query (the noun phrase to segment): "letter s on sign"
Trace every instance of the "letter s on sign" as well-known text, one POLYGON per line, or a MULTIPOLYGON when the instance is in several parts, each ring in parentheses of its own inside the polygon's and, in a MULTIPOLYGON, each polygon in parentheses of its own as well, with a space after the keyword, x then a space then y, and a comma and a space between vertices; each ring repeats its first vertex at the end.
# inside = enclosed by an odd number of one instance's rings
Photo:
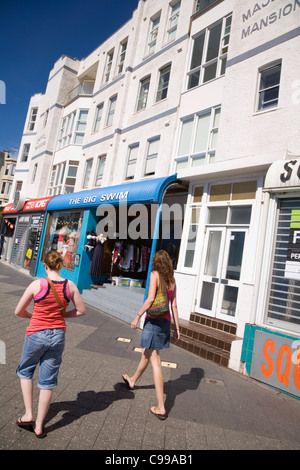
POLYGON ((271 356, 269 354, 268 348, 269 349, 270 347, 271 353, 275 354, 275 346, 274 342, 270 339, 265 342, 263 349, 263 354, 265 359, 266 359, 268 367, 263 363, 261 365, 261 370, 264 377, 270 377, 272 374, 274 367, 273 361, 271 356))

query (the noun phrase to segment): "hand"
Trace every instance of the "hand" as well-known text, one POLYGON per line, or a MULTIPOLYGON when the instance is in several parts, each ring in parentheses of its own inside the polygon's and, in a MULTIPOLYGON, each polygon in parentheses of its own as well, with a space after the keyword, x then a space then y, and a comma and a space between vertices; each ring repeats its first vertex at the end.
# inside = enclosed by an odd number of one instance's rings
POLYGON ((180 336, 179 329, 177 329, 175 328, 173 332, 173 337, 176 342, 180 339, 180 336))
POLYGON ((131 327, 132 329, 136 329, 137 327, 137 325, 139 321, 140 318, 137 314, 136 316, 133 321, 132 320, 131 327))

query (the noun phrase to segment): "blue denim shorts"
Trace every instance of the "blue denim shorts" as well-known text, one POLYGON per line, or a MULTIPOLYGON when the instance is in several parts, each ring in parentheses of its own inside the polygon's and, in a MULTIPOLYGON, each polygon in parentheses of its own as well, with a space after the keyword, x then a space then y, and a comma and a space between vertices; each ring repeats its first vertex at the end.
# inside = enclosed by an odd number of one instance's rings
POLYGON ((57 387, 57 379, 60 365, 62 361, 62 355, 65 344, 65 331, 62 329, 46 329, 32 334, 25 337, 21 360, 16 372, 20 379, 32 379, 37 366, 39 363, 39 374, 38 387, 41 389, 51 389, 57 387))

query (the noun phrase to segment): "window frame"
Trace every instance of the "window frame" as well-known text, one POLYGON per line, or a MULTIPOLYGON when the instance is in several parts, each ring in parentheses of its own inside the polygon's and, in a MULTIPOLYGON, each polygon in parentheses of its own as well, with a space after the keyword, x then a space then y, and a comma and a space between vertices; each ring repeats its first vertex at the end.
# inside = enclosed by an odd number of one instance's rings
POLYGON ((194 37, 190 60, 189 69, 187 73, 187 78, 186 89, 189 90, 209 82, 224 75, 225 74, 229 42, 230 38, 232 19, 232 14, 229 14, 206 28, 196 35, 194 37), (218 53, 213 57, 208 57, 210 50, 209 46, 212 33, 212 31, 219 26, 221 26, 218 48, 218 53), (200 43, 201 57, 198 57, 195 50, 196 41, 203 37, 203 44, 200 43), (213 76, 208 76, 209 70, 214 70, 213 76), (196 64, 192 69, 193 62, 196 60, 196 64), (200 58, 200 63, 197 62, 200 58))
POLYGON ((154 15, 150 18, 149 31, 148 33, 147 48, 146 54, 149 55, 154 54, 155 52, 157 42, 157 38, 159 33, 159 29, 161 16, 161 10, 154 15))
POLYGON ((150 150, 151 144, 155 143, 153 142, 158 142, 158 147, 160 144, 160 136, 156 136, 151 138, 147 139, 147 152, 145 160, 143 175, 143 177, 147 177, 154 176, 156 173, 156 164, 158 159, 159 151, 159 146, 156 153, 151 153, 150 155, 150 150), (154 160, 155 160, 155 170, 150 172, 147 172, 147 165, 149 161, 154 160))
POLYGON ((31 132, 34 131, 35 126, 37 118, 38 111, 38 107, 37 106, 33 106, 30 111, 30 115, 29 119, 28 126, 27 130, 31 132))
POLYGON ((156 95, 156 103, 165 99, 167 99, 168 90, 170 82, 171 70, 171 63, 167 65, 161 68, 160 67, 159 74, 158 85, 156 95), (164 82, 164 77, 168 74, 169 76, 167 82, 164 82), (166 89, 165 97, 164 95, 159 98, 159 94, 163 95, 163 94, 166 89), (167 86, 165 86, 165 83, 167 83, 167 86))
POLYGON ((128 146, 127 158, 127 162, 125 172, 125 181, 127 181, 134 180, 135 176, 135 171, 137 163, 138 155, 134 152, 138 152, 139 147, 139 143, 135 143, 128 146), (133 174, 132 176, 128 176, 130 165, 134 166, 133 167, 133 174))
POLYGON ((111 126, 113 123, 116 107, 117 99, 117 94, 109 98, 109 103, 107 115, 106 122, 106 127, 111 126))
POLYGON ((136 112, 141 111, 146 108, 147 104, 150 86, 151 79, 151 75, 148 75, 139 81, 139 89, 137 103, 136 108, 136 112))
POLYGON ((258 88, 257 97, 256 112, 261 112, 271 110, 278 107, 279 102, 280 86, 282 67, 282 60, 272 63, 260 68, 258 72, 258 88), (273 69, 279 69, 277 73, 278 73, 278 82, 269 86, 262 87, 263 80, 265 80, 265 78, 273 69), (268 101, 264 101, 264 97, 261 96, 267 93, 271 90, 275 90, 276 88, 278 89, 276 98, 268 101), (274 102, 274 105, 269 103, 274 102))
POLYGON ((98 156, 97 162, 97 166, 95 175, 94 186, 98 187, 102 185, 102 183, 104 172, 106 161, 106 154, 105 154, 98 156), (102 168, 103 168, 102 175, 99 170, 102 168), (100 179, 100 183, 99 181, 100 179))
POLYGON ((25 143, 24 142, 23 147, 21 158, 21 162, 27 162, 28 160, 30 149, 31 144, 29 143, 25 143))

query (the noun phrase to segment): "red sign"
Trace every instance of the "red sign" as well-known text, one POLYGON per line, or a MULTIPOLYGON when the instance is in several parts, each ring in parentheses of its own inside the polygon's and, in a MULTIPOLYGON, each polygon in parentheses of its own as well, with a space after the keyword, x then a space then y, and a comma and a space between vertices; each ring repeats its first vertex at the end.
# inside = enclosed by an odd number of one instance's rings
MULTIPOLYGON (((39 199, 33 199, 26 202, 23 208, 23 211, 45 210, 47 210, 46 209, 48 202, 52 197, 53 196, 39 199)), ((13 204, 14 203, 10 203, 4 207, 3 212, 4 213, 10 213, 19 212, 14 209, 13 204)))

